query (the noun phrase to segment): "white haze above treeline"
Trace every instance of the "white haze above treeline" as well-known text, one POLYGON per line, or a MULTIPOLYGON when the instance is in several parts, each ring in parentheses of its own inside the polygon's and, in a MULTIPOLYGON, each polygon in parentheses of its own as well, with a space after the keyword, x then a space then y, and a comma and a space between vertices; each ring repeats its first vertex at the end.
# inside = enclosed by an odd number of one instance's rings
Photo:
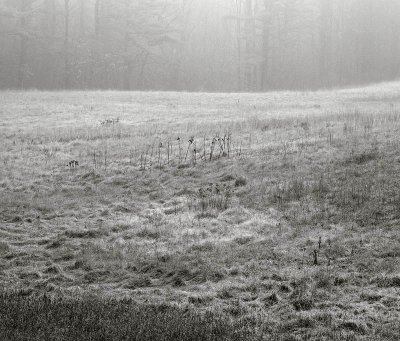
POLYGON ((0 0, 0 88, 77 89, 171 90, 206 91, 262 91, 274 89, 306 89, 357 84, 395 79, 400 75, 400 0, 0 0))

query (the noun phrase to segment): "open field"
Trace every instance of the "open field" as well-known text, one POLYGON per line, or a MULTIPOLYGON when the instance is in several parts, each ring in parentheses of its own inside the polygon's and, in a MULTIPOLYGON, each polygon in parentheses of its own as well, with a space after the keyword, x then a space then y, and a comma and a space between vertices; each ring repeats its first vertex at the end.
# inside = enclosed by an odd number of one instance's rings
POLYGON ((128 339, 247 340, 398 340, 400 326, 400 83, 387 83, 365 88, 314 92, 285 92, 262 94, 216 94, 100 92, 0 92, 0 278, 0 321, 5 321, 0 328, 0 340, 75 340, 77 335, 88 340, 128 339), (71 322, 78 334, 64 332, 71 322), (107 324, 118 328, 106 330, 99 328, 107 324), (77 160, 79 165, 70 168, 68 162, 77 160), (32 316, 43 322, 41 329, 32 316), (55 326, 50 333, 43 325, 55 326), (152 321, 144 328, 140 321, 152 321), (70 311, 70 317, 59 312, 70 311))

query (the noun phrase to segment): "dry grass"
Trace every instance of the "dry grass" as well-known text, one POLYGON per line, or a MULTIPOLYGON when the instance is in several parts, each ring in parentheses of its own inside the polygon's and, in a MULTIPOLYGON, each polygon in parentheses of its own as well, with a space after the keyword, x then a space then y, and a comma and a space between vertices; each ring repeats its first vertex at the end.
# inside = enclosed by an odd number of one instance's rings
POLYGON ((230 94, 125 93, 113 92, 30 93, 5 92, 0 94, 0 221, 0 286, 53 294, 61 290, 64 296, 94 291, 104 297, 132 297, 138 303, 178 305, 182 310, 191 307, 199 313, 212 309, 236 321, 251 321, 265 336, 319 339, 396 339, 399 328, 400 301, 396 295, 399 287, 400 151, 400 87, 397 82, 368 88, 306 93, 230 94), (71 160, 79 161, 79 166, 68 167, 71 160))

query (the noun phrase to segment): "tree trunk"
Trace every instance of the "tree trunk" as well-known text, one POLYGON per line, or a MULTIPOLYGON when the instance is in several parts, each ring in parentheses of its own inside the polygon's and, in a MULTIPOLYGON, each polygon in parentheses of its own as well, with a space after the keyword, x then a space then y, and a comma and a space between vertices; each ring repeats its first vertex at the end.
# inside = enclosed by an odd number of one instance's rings
POLYGON ((237 71, 236 69, 237 75, 237 90, 240 91, 242 90, 242 48, 241 44, 242 40, 241 17, 242 13, 242 0, 236 0, 236 15, 237 19, 236 26, 237 33, 236 31, 237 39, 237 71))
POLYGON ((270 44, 270 25, 269 21, 270 15, 269 16, 270 4, 270 0, 264 0, 264 8, 266 15, 263 20, 262 41, 262 53, 263 59, 261 77, 261 90, 268 90, 269 66, 270 44))
POLYGON ((94 17, 95 35, 97 41, 99 39, 100 31, 100 10, 101 0, 96 0, 94 10, 94 17))
POLYGON ((131 57, 129 51, 130 39, 131 41, 130 33, 129 16, 130 8, 129 1, 125 0, 125 23, 124 48, 124 55, 123 59, 124 61, 124 65, 123 86, 124 90, 131 90, 131 84, 132 64, 131 57))
POLYGON ((329 84, 330 80, 331 62, 331 52, 332 27, 331 23, 332 13, 332 0, 320 0, 321 4, 320 25, 320 80, 321 84, 325 85, 329 84))
POLYGON ((55 38, 56 32, 56 0, 51 0, 51 5, 50 9, 51 13, 51 32, 52 38, 55 38))
POLYGON ((83 40, 86 32, 86 25, 85 16, 86 12, 85 7, 85 0, 81 0, 80 3, 80 39, 83 40))
POLYGON ((22 90, 25 86, 25 75, 27 64, 26 66, 27 48, 27 38, 26 33, 27 35, 26 26, 27 25, 26 18, 26 14, 27 4, 26 0, 20 0, 20 8, 19 6, 20 14, 20 19, 19 24, 20 28, 19 39, 19 56, 17 76, 17 87, 22 90))
POLYGON ((64 88, 67 89, 70 87, 70 60, 69 56, 70 52, 69 39, 69 23, 70 11, 69 0, 64 0, 65 13, 64 40, 64 88))
POLYGON ((245 50, 246 57, 245 66, 245 72, 244 76, 245 80, 245 91, 253 91, 256 87, 256 83, 255 64, 253 60, 255 55, 255 33, 255 21, 253 7, 253 0, 246 0, 245 17, 245 43, 246 41, 245 50))

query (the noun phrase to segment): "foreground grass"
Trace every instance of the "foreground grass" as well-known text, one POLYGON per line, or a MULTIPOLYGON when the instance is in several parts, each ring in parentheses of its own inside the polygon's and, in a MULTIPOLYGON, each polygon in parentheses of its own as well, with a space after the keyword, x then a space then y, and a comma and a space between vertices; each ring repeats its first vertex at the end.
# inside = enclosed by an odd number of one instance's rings
MULTIPOLYGON (((3 341, 14 340, 28 341, 41 340, 141 340, 178 340, 182 341, 189 340, 230 340, 268 340, 272 341, 285 340, 319 340, 323 339, 336 340, 355 340, 354 335, 334 327, 325 330, 311 331, 300 336, 292 331, 301 328, 308 328, 315 323, 309 318, 304 318, 291 321, 290 325, 274 325, 265 320, 255 317, 248 319, 230 319, 214 311, 199 314, 195 310, 178 308, 166 305, 161 306, 136 304, 132 299, 121 300, 100 298, 96 296, 74 297, 61 297, 55 298, 51 295, 27 296, 22 292, 9 292, 0 294, 0 336, 3 341)), ((348 328, 355 329, 360 328, 355 322, 348 321, 348 328)), ((378 337, 364 336, 363 340, 374 340, 378 337)))
POLYGON ((101 299, 94 297, 85 297, 84 299, 72 298, 51 299, 51 296, 25 297, 15 294, 1 294, 0 299, 0 340, 135 340, 250 340, 254 338, 255 332, 244 324, 235 323, 221 316, 212 313, 200 315, 191 310, 184 311, 177 308, 166 306, 135 305, 131 300, 121 301, 101 299))
MULTIPOLYGON (((25 312, 42 310, 43 301, 36 296, 45 293, 51 298, 41 324, 55 325, 55 330, 63 330, 67 322, 60 316, 53 320, 45 320, 65 304, 82 317, 81 307, 93 307, 93 319, 97 316, 117 323, 111 306, 127 305, 117 300, 122 297, 134 300, 127 306, 138 321, 145 317, 134 312, 140 309, 151 320, 174 320, 180 329, 196 330, 212 310, 211 318, 222 332, 218 335, 207 328, 208 337, 250 338, 385 340, 398 338, 400 311, 399 225, 400 221, 400 86, 393 83, 362 89, 306 93, 230 94, 120 93, 116 92, 68 93, 1 93, 0 153, 0 285, 6 289, 19 289, 33 297, 5 296, 2 304, 23 319, 12 327, 22 331, 33 320, 25 312), (67 162, 78 159, 79 167, 69 168, 67 162), (119 122, 106 123, 117 117, 119 122), (88 298, 94 291, 97 298, 88 298)), ((140 323, 132 322, 131 336, 140 331, 140 323)), ((164 327, 147 330, 153 336, 164 327)), ((83 322, 79 331, 91 325, 83 322)))

